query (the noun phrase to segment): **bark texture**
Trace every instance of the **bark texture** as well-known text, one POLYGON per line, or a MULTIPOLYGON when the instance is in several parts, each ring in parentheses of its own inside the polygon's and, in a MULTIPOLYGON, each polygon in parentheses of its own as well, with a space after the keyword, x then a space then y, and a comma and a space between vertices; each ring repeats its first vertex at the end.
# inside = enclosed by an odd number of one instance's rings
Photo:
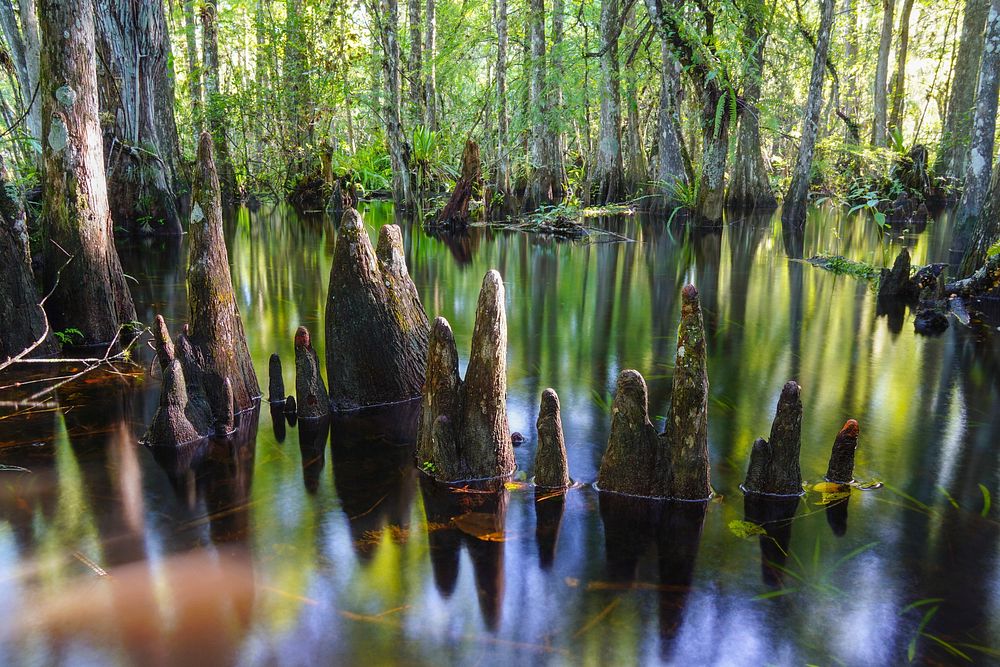
POLYGON ((464 382, 459 377, 457 351, 450 326, 444 318, 436 318, 432 327, 427 362, 427 380, 423 388, 416 452, 418 464, 428 473, 439 479, 449 481, 500 477, 511 474, 515 467, 513 448, 506 411, 506 355, 507 335, 503 282, 495 270, 485 275, 479 298, 469 363, 464 382))
POLYGON ((799 457, 801 438, 802 404, 799 385, 791 380, 782 389, 771 431, 769 441, 759 438, 753 443, 747 475, 743 484, 743 491, 748 494, 779 495, 789 496, 802 494, 802 484, 799 457))
POLYGON ((853 472, 855 460, 855 452, 858 444, 859 434, 859 427, 858 422, 852 419, 847 421, 836 437, 832 450, 826 475, 826 479, 831 482, 846 483, 853 481, 853 472))
POLYGON ((497 162, 494 186, 496 192, 504 197, 505 202, 511 191, 511 167, 509 149, 509 130, 510 120, 508 114, 507 99, 507 50, 509 41, 508 32, 508 5, 507 0, 496 0, 496 13, 495 17, 497 37, 496 76, 497 116, 497 162))
POLYGON ((535 468, 535 486, 547 488, 566 488, 572 483, 569 476, 566 451, 561 419, 559 398, 555 391, 549 388, 542 393, 539 413, 536 423, 538 439, 534 468, 535 468))
POLYGON ((970 239, 967 244, 958 274, 962 276, 970 276, 985 264, 991 247, 1000 242, 1000 169, 994 169, 988 195, 981 214, 977 217, 970 233, 970 239))
POLYGON ((956 215, 960 226, 968 226, 970 220, 980 216, 990 186, 995 138, 998 97, 1000 93, 1000 0, 992 0, 986 24, 984 45, 977 90, 966 174, 962 198, 956 215))
POLYGON ((451 196, 439 215, 436 225, 459 229, 464 228, 469 222, 469 208, 471 200, 482 193, 482 180, 480 154, 478 145, 469 138, 466 143, 463 153, 460 174, 451 196))
POLYGON ((24 122, 29 135, 36 140, 41 140, 41 98, 39 86, 40 64, 40 48, 38 23, 34 0, 18 0, 20 24, 19 25, 11 0, 0 0, 0 25, 9 51, 16 77, 19 90, 13 92, 18 99, 20 111, 25 114, 24 122))
POLYGON ((601 0, 600 24, 601 44, 600 79, 600 121, 597 153, 594 177, 596 188, 596 204, 602 204, 620 201, 625 196, 621 133, 620 73, 618 51, 618 39, 621 29, 619 13, 619 0, 601 0))
POLYGON ((231 382, 238 411, 249 410, 261 394, 246 340, 246 336, 234 293, 223 229, 220 185, 213 155, 213 141, 209 132, 203 132, 200 138, 193 190, 194 205, 189 229, 190 237, 188 264, 189 341, 202 360, 203 371, 209 376, 204 382, 210 403, 215 407, 225 401, 222 395, 224 381, 228 378, 231 382))
MULTIPOLYGON (((782 219, 785 224, 801 228, 805 223, 809 189, 812 173, 812 165, 821 117, 823 98, 824 76, 832 31, 834 0, 822 0, 820 25, 817 37, 807 101, 803 118, 801 139, 792 179, 783 204, 782 219)), ((885 124, 883 108, 883 126, 885 124)))
POLYGON ((612 420, 607 448, 601 462, 597 483, 601 490, 637 496, 659 496, 669 481, 664 476, 667 458, 664 451, 666 444, 659 436, 649 418, 648 405, 648 391, 643 376, 634 370, 624 370, 619 375, 612 407, 612 420))
POLYGON ((688 177, 683 157, 682 140, 679 128, 679 111, 681 86, 679 77, 680 66, 666 37, 661 36, 661 58, 659 106, 657 120, 657 166, 656 177, 659 191, 666 205, 673 198, 674 188, 688 184, 688 177))
POLYGON ((58 351, 50 332, 46 333, 46 326, 43 309, 39 304, 40 299, 32 271, 27 226, 24 212, 18 201, 12 197, 0 174, 0 286, 0 323, 0 362, 21 353, 41 339, 41 344, 33 351, 32 356, 43 356, 58 351))
POLYGON ((222 201, 228 204, 237 201, 238 190, 235 172, 229 150, 227 114, 220 87, 218 32, 216 9, 214 3, 206 2, 201 9, 203 60, 202 72, 204 79, 207 124, 215 143, 214 150, 217 157, 218 177, 221 187, 222 201))
POLYGON ((118 226, 137 231, 145 219, 152 233, 182 234, 177 196, 183 185, 181 160, 173 104, 174 88, 169 69, 170 43, 162 0, 95 0, 100 67, 99 73, 101 111, 108 120, 104 130, 105 165, 108 179, 108 197, 113 219, 118 226))
POLYGON ((269 386, 268 399, 270 403, 283 403, 286 397, 283 377, 281 360, 278 354, 275 353, 270 356, 269 363, 269 386))
POLYGON ((396 204, 405 207, 410 207, 415 203, 415 199, 410 168, 410 148, 406 139, 400 116, 401 99, 400 82, 400 49, 398 39, 398 0, 380 0, 379 4, 380 8, 378 18, 382 51, 382 72, 384 85, 383 114, 392 170, 392 191, 396 204))
POLYGON ((562 177, 562 158, 559 148, 558 134, 553 126, 551 97, 547 91, 548 71, 545 32, 545 15, 544 0, 529 0, 528 12, 530 52, 529 95, 529 111, 531 122, 531 138, 529 159, 531 170, 523 208, 530 210, 562 201, 565 196, 565 184, 562 177))
POLYGON ((311 344, 311 339, 308 329, 301 325, 297 330, 295 336, 296 384, 296 392, 298 407, 298 418, 306 420, 318 419, 329 415, 330 409, 330 402, 327 390, 321 375, 318 356, 311 344))
POLYGON ((899 38, 896 52, 897 56, 892 88, 891 113, 888 127, 902 129, 903 113, 906 96, 906 66, 908 53, 910 21, 914 0, 904 0, 899 19, 899 38))
POLYGON ((882 0, 882 20, 879 45, 877 56, 873 98, 873 115, 872 144, 876 146, 885 146, 887 136, 887 90, 889 62, 893 29, 893 19, 895 0, 882 0))
POLYGON ((969 139, 971 132, 974 104, 984 40, 984 28, 990 5, 990 0, 965 0, 961 35, 955 63, 955 72, 951 87, 944 123, 936 171, 941 175, 956 178, 963 177, 967 169, 969 139))
POLYGON ((359 213, 350 208, 344 214, 336 244, 330 276, 326 314, 326 364, 333 409, 343 410, 407 400, 420 396, 424 381, 428 349, 428 321, 415 287, 407 271, 399 226, 386 224, 380 231, 377 249, 373 249, 359 213))
POLYGON ((135 319, 135 310, 114 243, 111 217, 109 211, 98 114, 95 38, 93 4, 87 0, 40 0, 42 45, 40 94, 43 107, 43 222, 50 242, 45 246, 47 285, 53 285, 57 271, 67 259, 60 246, 73 258, 62 270, 58 285, 45 305, 53 330, 74 327, 83 333, 85 344, 108 343, 114 339, 122 325, 135 319))

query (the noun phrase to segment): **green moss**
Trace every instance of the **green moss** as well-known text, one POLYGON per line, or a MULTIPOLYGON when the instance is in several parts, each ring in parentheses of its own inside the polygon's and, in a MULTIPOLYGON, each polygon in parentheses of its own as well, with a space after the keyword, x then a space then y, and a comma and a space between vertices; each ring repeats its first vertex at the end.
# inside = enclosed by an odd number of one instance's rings
POLYGON ((878 280, 881 270, 868 263, 848 259, 838 255, 833 256, 817 255, 805 261, 811 264, 839 275, 849 275, 859 279, 874 282, 878 280))

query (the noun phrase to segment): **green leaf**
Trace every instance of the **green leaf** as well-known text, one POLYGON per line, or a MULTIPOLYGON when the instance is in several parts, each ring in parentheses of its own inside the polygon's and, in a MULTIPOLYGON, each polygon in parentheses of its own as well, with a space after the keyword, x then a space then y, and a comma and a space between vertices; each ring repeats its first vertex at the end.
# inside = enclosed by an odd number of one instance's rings
POLYGON ((751 522, 739 520, 731 520, 728 525, 730 532, 739 538, 744 539, 755 536, 766 535, 766 530, 759 525, 751 522))
POLYGON ((985 518, 988 516, 991 506, 991 496, 989 491, 987 487, 981 483, 978 485, 984 497, 984 503, 983 507, 981 511, 981 516, 985 518))

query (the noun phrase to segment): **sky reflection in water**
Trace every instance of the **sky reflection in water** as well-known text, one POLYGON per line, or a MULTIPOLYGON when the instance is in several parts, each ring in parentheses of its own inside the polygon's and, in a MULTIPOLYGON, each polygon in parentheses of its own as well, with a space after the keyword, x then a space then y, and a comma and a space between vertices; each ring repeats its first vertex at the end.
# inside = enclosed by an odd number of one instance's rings
MULTIPOLYGON (((1000 345, 955 325, 938 339, 915 337, 909 309, 876 316, 876 299, 864 284, 787 259, 826 252, 888 265, 902 243, 910 247, 916 264, 947 260, 950 225, 946 218, 882 242, 872 223, 814 211, 803 239, 786 238, 770 216, 742 219, 714 233, 640 218, 605 221, 637 243, 557 244, 540 238, 475 230, 464 240, 434 239, 404 222, 407 262, 429 316, 445 315, 453 326, 465 370, 479 285, 487 269, 498 268, 507 287, 510 422, 527 440, 516 452, 519 469, 531 472, 539 394, 548 385, 559 391, 572 476, 585 484, 558 497, 521 484, 494 494, 450 493, 422 480, 412 465, 416 404, 334 418, 331 424, 285 423, 266 406, 242 417, 237 438, 155 455, 135 444, 156 409, 160 380, 94 382, 60 392, 58 410, 0 420, 0 463, 27 467, 32 473, 0 472, 0 614, 9 621, 0 633, 1 664, 139 664, 484 663, 879 664, 903 662, 924 614, 938 607, 915 646, 918 660, 959 661, 940 641, 982 663, 1000 656, 1000 565, 996 508, 983 518, 983 484, 996 500, 1000 475, 1000 345), (610 396, 620 369, 637 368, 649 383, 651 415, 663 415, 668 404, 681 288, 688 281, 700 288, 708 336, 712 477, 721 498, 706 504, 658 505, 597 493, 592 487, 610 426, 610 396), (804 386, 802 472, 809 482, 821 479, 835 434, 847 418, 858 418, 862 431, 856 476, 886 484, 827 507, 815 493, 796 503, 745 503, 738 489, 754 437, 767 434, 780 387, 790 378, 804 386), (765 524, 769 535, 738 536, 745 519, 765 524), (450 520, 471 511, 479 514, 461 524, 491 539, 477 539, 450 520)), ((325 295, 337 224, 266 208, 259 213, 237 212, 227 232, 236 290, 256 367, 263 380, 271 351, 283 355, 287 387, 293 387, 292 336, 298 324, 309 326, 322 359, 325 295)), ((172 332, 185 320, 185 246, 155 241, 120 246, 141 320, 163 313, 172 332)), ((365 216, 372 236, 393 217, 390 206, 370 205, 365 216)))

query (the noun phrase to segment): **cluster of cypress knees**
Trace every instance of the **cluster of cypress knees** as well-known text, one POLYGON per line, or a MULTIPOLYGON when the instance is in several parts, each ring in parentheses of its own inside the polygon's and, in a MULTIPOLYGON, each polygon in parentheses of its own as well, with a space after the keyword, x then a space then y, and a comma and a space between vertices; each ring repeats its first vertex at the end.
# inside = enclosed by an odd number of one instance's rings
MULTIPOLYGON (((295 334, 295 397, 286 397, 279 355, 270 356, 269 401, 302 420, 320 419, 333 410, 351 410, 417 399, 421 401, 416 450, 416 465, 437 480, 448 482, 505 478, 516 470, 506 407, 506 359, 507 337, 504 286, 498 271, 487 272, 479 295, 469 361, 464 379, 460 375, 457 348, 451 326, 443 316, 429 322, 406 266, 400 230, 396 225, 383 226, 374 249, 358 212, 348 208, 341 221, 330 277, 325 325, 328 392, 308 329, 300 326, 295 334)), ((196 209, 192 217, 188 273, 189 321, 173 341, 161 315, 154 325, 157 359, 163 374, 160 404, 144 440, 151 446, 175 446, 210 436, 226 436, 235 430, 237 414, 253 409, 261 394, 235 299, 222 230, 221 204, 211 142, 201 140, 195 187, 208 194, 209 210, 196 209)), ((599 489, 636 496, 699 501, 712 497, 708 448, 708 382, 705 332, 697 289, 689 284, 683 290, 671 402, 665 429, 661 434, 650 422, 646 382, 636 370, 623 370, 618 377, 609 439, 596 482, 599 489)), ((749 494, 788 496, 803 493, 799 460, 802 407, 799 384, 788 381, 781 393, 769 439, 754 442, 743 490, 749 494)), ((542 393, 538 420, 534 482, 541 488, 565 488, 571 486, 558 397, 552 388, 542 393)), ((826 479, 843 483, 852 481, 859 425, 850 419, 836 436, 826 479)))

